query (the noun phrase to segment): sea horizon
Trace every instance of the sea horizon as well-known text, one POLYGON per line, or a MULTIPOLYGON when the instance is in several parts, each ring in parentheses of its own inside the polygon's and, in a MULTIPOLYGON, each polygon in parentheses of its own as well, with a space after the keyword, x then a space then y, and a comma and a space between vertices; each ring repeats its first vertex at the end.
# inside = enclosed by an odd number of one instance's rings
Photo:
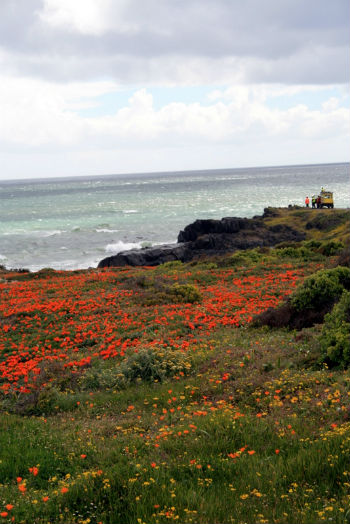
POLYGON ((292 166, 277 166, 135 173, 88 176, 43 178, 0 181, 0 264, 8 268, 29 268, 32 272, 47 266, 56 269, 81 269, 97 266, 98 262, 107 256, 130 249, 160 244, 176 242, 179 232, 187 225, 200 218, 221 218, 231 216, 251 217, 262 214, 265 207, 285 207, 289 205, 304 205, 305 195, 319 192, 322 186, 334 191, 335 207, 350 207, 350 162, 338 163, 300 164, 292 166))
POLYGON ((162 174, 163 175, 169 175, 190 173, 198 173, 227 171, 263 169, 286 168, 313 167, 322 166, 345 165, 350 165, 350 161, 338 161, 334 162, 307 163, 287 164, 269 164, 257 166, 226 167, 222 168, 203 168, 175 170, 136 171, 132 171, 113 173, 63 175, 50 177, 50 176, 33 177, 2 179, 0 177, 0 183, 13 184, 25 182, 59 181, 64 180, 80 180, 110 177, 145 176, 162 174))

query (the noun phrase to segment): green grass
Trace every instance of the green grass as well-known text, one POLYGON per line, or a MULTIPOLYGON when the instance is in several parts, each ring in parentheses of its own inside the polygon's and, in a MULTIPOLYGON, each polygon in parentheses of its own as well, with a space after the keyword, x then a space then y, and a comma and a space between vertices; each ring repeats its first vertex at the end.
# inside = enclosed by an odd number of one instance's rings
MULTIPOLYGON (((349 498, 350 425, 346 416, 349 403, 349 377, 344 373, 303 367, 301 360, 308 345, 295 334, 283 330, 275 332, 246 328, 242 330, 222 330, 212 335, 209 342, 216 347, 199 367, 197 375, 179 381, 129 387, 121 392, 61 393, 56 414, 48 417, 21 417, 5 413, 1 415, 1 433, 0 494, 4 502, 13 504, 17 522, 89 522, 93 523, 176 522, 318 522, 332 517, 332 522, 344 522, 349 498), (234 378, 216 384, 223 370, 235 368, 234 378), (26 478, 26 493, 19 495, 16 477, 26 478), (264 373, 263 364, 270 361, 274 368, 264 373), (35 478, 28 470, 35 465, 40 469, 35 478), (238 363, 244 360, 244 355, 250 357, 242 368, 238 363), (279 400, 273 399, 275 391, 280 389, 279 400), (170 406, 175 406, 174 414, 169 412, 170 406), (62 487, 67 487, 68 493, 61 493, 62 487)), ((306 335, 310 343, 315 333, 311 328, 306 335)))
MULTIPOLYGON (((225 306, 226 292, 234 290, 237 281, 250 301, 254 301, 257 286, 265 273, 300 269, 299 280, 320 268, 328 268, 335 260, 313 250, 284 253, 281 249, 250 252, 187 264, 169 264, 153 269, 120 269, 39 275, 3 274, 4 300, 16 285, 20 291, 13 301, 19 303, 24 284, 29 283, 24 292, 41 293, 34 306, 0 318, 3 347, 16 347, 24 341, 32 351, 35 344, 49 345, 60 353, 67 336, 75 338, 80 354, 71 345, 67 358, 56 362, 44 361, 39 379, 41 400, 29 393, 10 392, 1 396, 0 427, 0 522, 24 524, 133 524, 192 523, 196 524, 257 523, 314 524, 319 522, 350 523, 350 379, 348 371, 320 365, 322 326, 318 325, 298 332, 284 329, 253 328, 249 323, 236 327, 218 323, 210 328, 210 320, 201 321, 201 315, 213 314, 213 296, 220 291, 215 315, 225 306), (189 360, 191 365, 185 373, 180 368, 155 378, 158 363, 152 363, 152 373, 137 372, 121 384, 113 378, 123 369, 132 370, 133 347, 160 350, 166 361, 171 351, 189 360), (130 341, 125 356, 106 359, 92 356, 91 361, 80 368, 63 367, 71 359, 95 354, 115 334, 123 342, 130 341), (73 292, 81 308, 70 314, 66 301, 73 292), (175 284, 182 286, 179 300, 166 292, 175 284), (39 307, 55 300, 63 301, 57 311, 39 307), (198 288, 194 303, 182 304, 183 293, 191 297, 198 288), (106 330, 101 336, 98 330, 103 325, 106 330), (144 328, 137 323, 140 318, 145 322, 144 328)), ((1 348, 0 363, 7 358, 9 351, 1 348)), ((267 292, 279 294, 279 286, 267 292)), ((232 316, 238 306, 232 304, 232 316)))

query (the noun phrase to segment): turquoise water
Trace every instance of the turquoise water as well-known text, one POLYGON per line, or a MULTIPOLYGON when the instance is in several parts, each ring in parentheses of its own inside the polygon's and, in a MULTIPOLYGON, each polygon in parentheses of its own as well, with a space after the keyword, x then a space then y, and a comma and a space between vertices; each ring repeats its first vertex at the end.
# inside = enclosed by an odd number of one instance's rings
POLYGON ((350 207, 350 163, 337 164, 255 168, 143 174, 17 181, 0 181, 0 263, 8 268, 24 267, 34 271, 47 266, 59 269, 72 269, 94 267, 104 257, 129 248, 162 243, 175 242, 179 231, 198 218, 221 218, 227 216, 251 217, 263 213, 263 209, 268 206, 303 205, 305 196, 320 192, 321 186, 334 191, 335 207, 350 207))

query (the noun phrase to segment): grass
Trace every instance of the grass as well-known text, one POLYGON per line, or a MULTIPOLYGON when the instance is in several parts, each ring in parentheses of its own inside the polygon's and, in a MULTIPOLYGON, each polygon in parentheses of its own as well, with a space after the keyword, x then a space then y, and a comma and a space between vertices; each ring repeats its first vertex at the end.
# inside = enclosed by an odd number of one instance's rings
POLYGON ((91 270, 75 272, 42 272, 38 275, 2 271, 0 286, 2 297, 0 317, 0 522, 96 524, 189 523, 283 523, 350 522, 350 380, 348 372, 320 365, 320 325, 298 331, 251 327, 251 320, 256 313, 281 302, 306 276, 333 263, 334 259, 314 250, 295 253, 276 250, 254 250, 243 255, 187 264, 171 264, 154 268, 91 270), (159 366, 165 363, 167 371, 161 374, 159 366), (174 286, 181 286, 181 293, 173 293, 174 286), (154 353, 162 358, 147 358, 154 353), (187 292, 190 302, 183 302, 187 292))

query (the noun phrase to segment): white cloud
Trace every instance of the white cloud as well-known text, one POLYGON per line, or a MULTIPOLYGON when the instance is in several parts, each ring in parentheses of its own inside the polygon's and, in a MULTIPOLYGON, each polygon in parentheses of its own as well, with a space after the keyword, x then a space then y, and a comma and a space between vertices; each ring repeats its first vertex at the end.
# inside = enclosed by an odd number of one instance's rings
MULTIPOLYGON (((145 89, 136 90, 124 107, 105 116, 86 117, 80 114, 81 108, 98 107, 99 97, 117 90, 117 86, 111 82, 77 83, 63 85, 46 83, 38 80, 3 78, 0 84, 0 143, 3 149, 18 150, 32 148, 36 150, 82 151, 91 149, 102 150, 117 148, 140 148, 179 147, 183 145, 204 146, 210 144, 240 144, 244 142, 271 139, 271 150, 275 148, 274 142, 281 142, 288 140, 315 140, 328 137, 341 139, 349 133, 349 109, 339 106, 335 96, 324 102, 320 110, 312 110, 304 104, 297 104, 285 110, 268 107, 269 97, 282 93, 302 93, 302 88, 269 87, 236 85, 221 91, 217 90, 209 97, 210 103, 168 103, 159 108, 154 107, 152 94, 145 89)), ((309 90, 320 90, 314 86, 310 86, 309 90)))
POLYGON ((106 12, 110 5, 110 0, 99 0, 98 4, 95 0, 43 0, 43 8, 38 13, 41 21, 49 26, 68 29, 84 34, 100 35, 106 30, 106 12))

